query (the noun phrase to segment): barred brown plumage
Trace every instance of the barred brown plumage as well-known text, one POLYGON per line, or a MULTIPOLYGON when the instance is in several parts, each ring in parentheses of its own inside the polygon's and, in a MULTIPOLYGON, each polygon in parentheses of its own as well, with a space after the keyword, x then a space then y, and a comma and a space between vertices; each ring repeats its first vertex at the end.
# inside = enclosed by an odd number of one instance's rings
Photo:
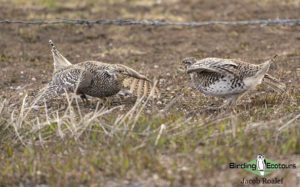
POLYGON ((252 64, 238 60, 232 59, 211 58, 207 58, 199 60, 193 57, 189 57, 182 60, 187 72, 190 75, 192 82, 197 89, 204 94, 207 95, 219 97, 224 97, 227 102, 220 107, 229 106, 233 106, 240 97, 249 90, 253 89, 262 82, 268 85, 276 91, 280 92, 284 92, 285 85, 267 73, 269 69, 271 63, 273 59, 267 61, 261 64, 252 64))
POLYGON ((52 99, 66 92, 72 92, 81 96, 82 99, 86 99, 86 95, 101 98, 109 97, 115 95, 128 86, 132 94, 137 93, 137 97, 144 96, 156 97, 159 94, 156 86, 152 84, 152 81, 143 75, 133 69, 121 64, 111 64, 95 61, 88 61, 75 64, 71 64, 57 49, 51 39, 49 42, 52 48, 52 52, 54 63, 54 70, 52 79, 46 87, 39 92, 36 104, 40 104, 43 102, 48 102, 52 99), (150 90, 154 90, 154 93, 151 93, 150 90))

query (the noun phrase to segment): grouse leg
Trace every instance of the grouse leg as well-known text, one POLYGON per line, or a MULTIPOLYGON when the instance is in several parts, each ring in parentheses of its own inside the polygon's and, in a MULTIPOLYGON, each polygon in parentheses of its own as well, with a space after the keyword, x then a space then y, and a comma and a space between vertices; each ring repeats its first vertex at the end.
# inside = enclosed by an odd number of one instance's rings
POLYGON ((80 97, 83 103, 85 103, 87 106, 89 103, 89 101, 85 94, 80 94, 80 97))

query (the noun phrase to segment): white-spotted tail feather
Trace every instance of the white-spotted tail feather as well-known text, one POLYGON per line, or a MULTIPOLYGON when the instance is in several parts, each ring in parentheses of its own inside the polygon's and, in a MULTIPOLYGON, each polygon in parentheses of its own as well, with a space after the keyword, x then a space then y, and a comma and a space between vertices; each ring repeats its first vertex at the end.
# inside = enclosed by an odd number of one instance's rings
POLYGON ((286 86, 285 84, 281 82, 277 79, 268 74, 267 73, 264 77, 263 82, 264 83, 271 87, 273 90, 279 93, 281 93, 285 92, 286 86))
POLYGON ((124 87, 129 88, 130 92, 137 96, 138 98, 145 97, 159 98, 160 97, 160 93, 155 83, 154 84, 146 80, 140 79, 136 79, 132 77, 128 78, 126 78, 123 82, 124 87))

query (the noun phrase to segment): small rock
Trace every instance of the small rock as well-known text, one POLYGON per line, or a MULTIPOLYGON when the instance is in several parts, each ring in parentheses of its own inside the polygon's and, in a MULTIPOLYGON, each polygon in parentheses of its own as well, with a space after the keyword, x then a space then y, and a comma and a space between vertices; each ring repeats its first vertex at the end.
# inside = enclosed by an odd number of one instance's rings
POLYGON ((36 81, 36 78, 34 77, 33 76, 31 80, 33 81, 36 81))

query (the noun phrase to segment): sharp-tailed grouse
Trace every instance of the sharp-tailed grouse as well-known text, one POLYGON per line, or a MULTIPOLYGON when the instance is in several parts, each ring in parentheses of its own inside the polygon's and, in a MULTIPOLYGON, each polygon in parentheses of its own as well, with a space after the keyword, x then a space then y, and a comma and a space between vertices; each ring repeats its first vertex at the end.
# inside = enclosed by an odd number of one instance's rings
POLYGON ((244 62, 239 60, 231 59, 211 58, 207 58, 199 60, 190 56, 189 58, 186 58, 182 61, 185 66, 187 72, 190 76, 193 84, 199 91, 206 95, 214 96, 219 97, 224 97, 226 101, 223 106, 231 106, 235 105, 236 101, 240 97, 249 90, 253 89, 262 82, 267 84, 275 90, 280 92, 284 91, 285 85, 281 83, 276 79, 267 73, 271 63, 273 59, 267 61, 261 64, 252 64, 244 62))
POLYGON ((83 100, 86 99, 86 95, 101 98, 112 96, 120 92, 124 87, 129 87, 130 91, 137 94, 138 96, 145 95, 154 95, 159 92, 155 86, 151 93, 150 92, 153 86, 148 78, 133 69, 121 64, 111 64, 95 61, 88 61, 76 64, 71 64, 57 49, 51 40, 49 42, 52 48, 52 52, 54 64, 54 70, 52 79, 46 87, 39 92, 37 103, 47 102, 56 97, 66 92, 72 92, 80 95, 83 100))

